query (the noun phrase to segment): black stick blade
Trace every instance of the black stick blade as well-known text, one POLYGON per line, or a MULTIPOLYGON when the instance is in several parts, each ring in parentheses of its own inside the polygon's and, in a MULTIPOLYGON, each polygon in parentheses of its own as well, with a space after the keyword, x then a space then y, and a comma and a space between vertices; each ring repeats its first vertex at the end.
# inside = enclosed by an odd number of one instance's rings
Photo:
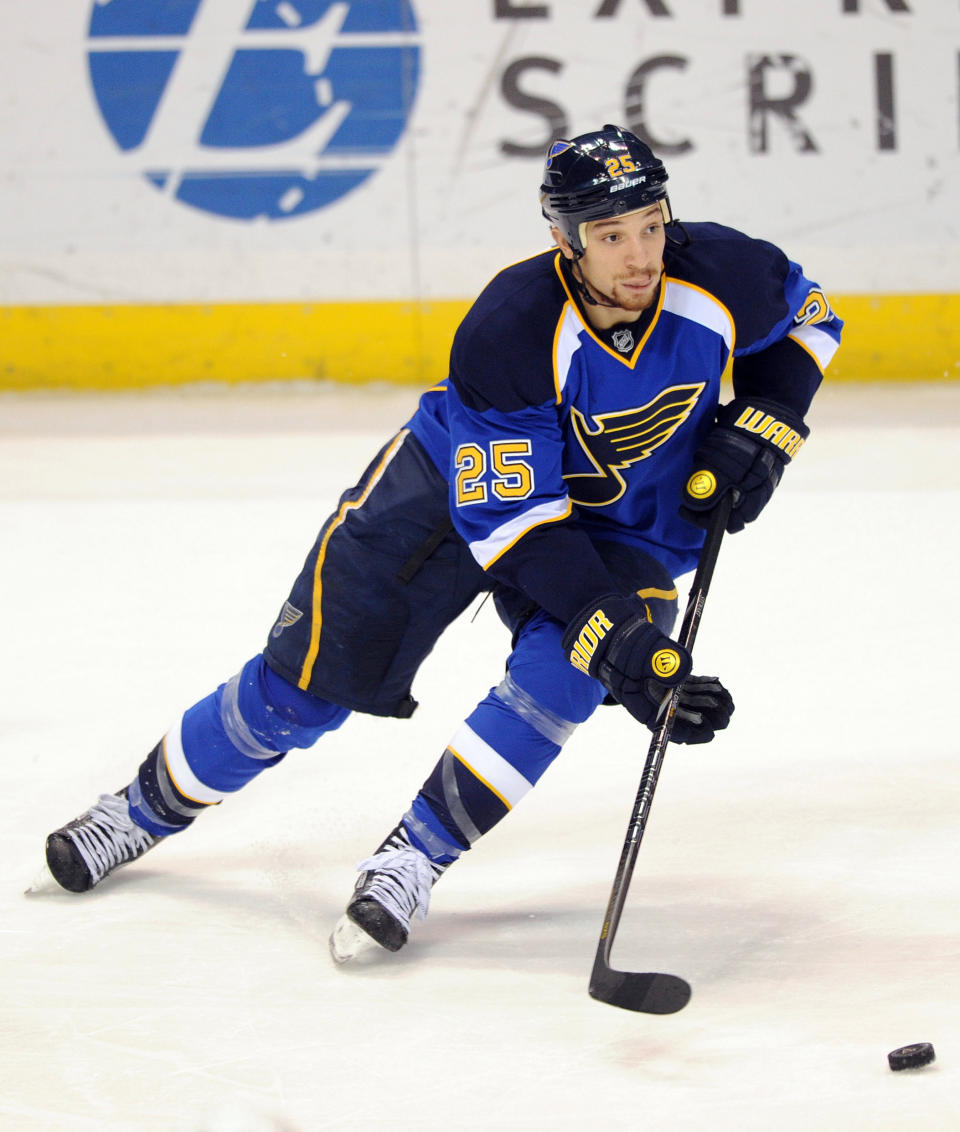
POLYGON ((689 1001, 692 993, 690 985, 680 977, 662 973, 639 973, 618 971, 598 962, 591 975, 589 993, 596 1000, 628 1010, 661 1015, 674 1013, 684 1008, 689 1001))

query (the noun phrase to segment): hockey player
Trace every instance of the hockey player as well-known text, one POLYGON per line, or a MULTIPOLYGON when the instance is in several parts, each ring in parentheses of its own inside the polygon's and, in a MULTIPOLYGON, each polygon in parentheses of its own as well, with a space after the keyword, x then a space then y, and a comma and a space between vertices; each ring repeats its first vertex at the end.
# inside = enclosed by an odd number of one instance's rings
POLYGON ((619 127, 606 127, 550 146, 539 197, 556 247, 500 272, 480 295, 454 335, 448 379, 423 394, 417 412, 384 447, 325 523, 259 655, 218 689, 191 707, 149 754, 129 784, 47 838, 47 864, 57 883, 72 892, 89 890, 283 758, 287 749, 308 747, 355 711, 403 718, 413 712, 412 678, 442 632, 480 592, 490 590, 513 639, 504 677, 464 721, 397 826, 360 869, 355 891, 330 940, 335 959, 349 959, 363 946, 397 950, 406 942, 414 914, 424 917, 435 880, 534 786, 572 733, 603 701, 615 701, 652 730, 665 695, 681 685, 674 741, 699 744, 727 725, 734 703, 717 678, 690 676, 691 657, 670 635, 677 609, 676 577, 694 568, 710 510, 729 492, 735 501, 727 529, 737 532, 759 515, 809 432, 803 420, 843 327, 818 287, 776 247, 715 223, 680 224, 671 213, 664 166, 641 140, 619 127), (720 407, 721 376, 729 370, 735 396, 720 407))

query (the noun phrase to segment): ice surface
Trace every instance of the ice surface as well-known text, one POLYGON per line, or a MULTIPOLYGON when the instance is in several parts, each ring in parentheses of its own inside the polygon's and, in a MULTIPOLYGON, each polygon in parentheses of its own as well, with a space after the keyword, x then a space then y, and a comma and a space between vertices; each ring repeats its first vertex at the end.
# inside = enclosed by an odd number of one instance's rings
POLYGON ((87 897, 22 895, 41 864, 44 835, 123 783, 177 714, 258 651, 321 520, 414 402, 410 391, 307 388, 98 397, 0 397, 0 605, 2 620, 0 894, 0 1127, 6 1130, 346 1130, 623 1129, 874 1132, 960 1128, 960 790, 957 723, 960 386, 922 386, 825 390, 812 413, 813 435, 762 520, 724 545, 697 645, 698 670, 721 673, 739 704, 731 728, 707 749, 670 748, 613 955, 619 967, 675 971, 694 985, 689 1008, 668 1018, 629 1014, 590 1000, 585 988, 648 737, 620 711, 606 708, 580 730, 535 792, 443 880, 408 949, 379 966, 337 970, 325 943, 351 888, 354 866, 392 827, 461 719, 500 676, 508 641, 489 605, 460 619, 425 666, 414 689, 422 708, 407 722, 354 718, 310 753, 297 752, 191 828, 87 897), (886 1052, 919 1039, 935 1043, 937 1063, 918 1072, 890 1073, 886 1052))

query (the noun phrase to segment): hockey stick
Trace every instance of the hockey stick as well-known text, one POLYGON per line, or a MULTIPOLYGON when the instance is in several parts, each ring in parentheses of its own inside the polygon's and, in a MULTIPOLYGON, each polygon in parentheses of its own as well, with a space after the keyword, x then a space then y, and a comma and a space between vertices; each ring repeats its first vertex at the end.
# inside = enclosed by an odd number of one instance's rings
MULTIPOLYGON (((682 978, 670 974, 619 971, 610 966, 610 954, 650 811, 666 748, 672 731, 679 693, 676 688, 671 695, 662 721, 651 742, 613 885, 590 978, 589 994, 597 1000, 629 1010, 657 1014, 667 1014, 679 1011, 687 1004, 691 995, 690 985, 682 978)), ((730 494, 723 498, 713 514, 703 545, 678 639, 688 650, 692 650, 732 503, 730 494)))

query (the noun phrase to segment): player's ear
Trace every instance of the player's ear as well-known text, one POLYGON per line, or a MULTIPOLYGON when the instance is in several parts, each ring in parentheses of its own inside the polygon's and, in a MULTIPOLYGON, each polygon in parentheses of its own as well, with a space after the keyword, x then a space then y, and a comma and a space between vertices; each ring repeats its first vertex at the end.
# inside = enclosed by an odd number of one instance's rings
POLYGON ((573 260, 574 256, 572 248, 561 230, 557 226, 552 226, 550 230, 552 238, 563 254, 569 260, 573 260))

